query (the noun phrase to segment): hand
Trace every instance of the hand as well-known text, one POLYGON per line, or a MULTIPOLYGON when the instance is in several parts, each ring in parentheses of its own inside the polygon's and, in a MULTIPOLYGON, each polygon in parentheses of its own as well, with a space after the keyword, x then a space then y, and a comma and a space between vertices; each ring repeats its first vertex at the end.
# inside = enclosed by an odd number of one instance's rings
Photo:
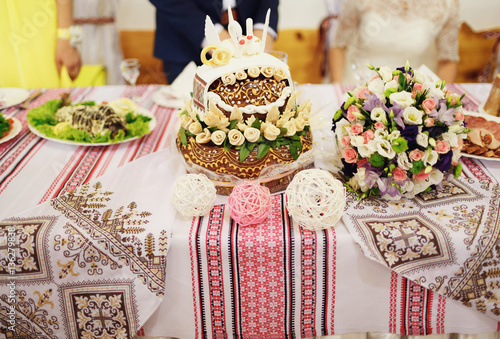
POLYGON ((231 37, 229 33, 226 29, 224 29, 219 33, 219 37, 221 41, 224 41, 226 39, 231 38, 231 37))
POLYGON ((58 39, 57 42, 55 60, 58 73, 60 74, 62 66, 65 66, 71 79, 71 80, 75 80, 78 75, 80 71, 81 65, 81 60, 80 55, 77 49, 71 46, 68 40, 62 39, 58 39))

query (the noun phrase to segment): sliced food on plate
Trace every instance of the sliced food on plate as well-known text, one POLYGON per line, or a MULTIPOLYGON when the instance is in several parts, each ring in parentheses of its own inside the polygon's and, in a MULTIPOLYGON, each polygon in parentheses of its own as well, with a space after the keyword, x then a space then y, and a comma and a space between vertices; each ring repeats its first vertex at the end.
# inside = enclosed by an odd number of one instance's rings
POLYGON ((467 112, 465 115, 465 120, 467 127, 470 131, 467 135, 467 139, 464 140, 464 144, 462 148, 462 153, 479 157, 490 158, 500 158, 500 118, 486 114, 467 112))
POLYGON ((104 145, 129 141, 143 136, 150 133, 155 126, 155 119, 150 112, 138 106, 129 99, 123 98, 107 103, 96 104, 93 100, 75 104, 68 103, 64 98, 49 101, 42 105, 29 111, 27 117, 29 127, 34 133, 44 138, 65 143, 72 143, 80 145, 104 145))

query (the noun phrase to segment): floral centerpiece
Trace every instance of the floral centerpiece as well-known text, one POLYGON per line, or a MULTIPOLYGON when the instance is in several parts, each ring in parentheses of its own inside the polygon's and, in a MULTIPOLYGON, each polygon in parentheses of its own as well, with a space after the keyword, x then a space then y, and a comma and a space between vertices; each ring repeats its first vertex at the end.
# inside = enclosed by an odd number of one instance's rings
POLYGON ((344 175, 349 179, 346 185, 349 190, 357 193, 360 198, 376 195, 389 200, 397 200, 403 197, 412 198, 417 194, 428 191, 437 186, 442 185, 442 181, 452 176, 458 177, 462 169, 459 159, 461 147, 468 131, 465 126, 461 100, 464 98, 447 90, 443 81, 433 82, 422 73, 410 68, 408 61, 406 66, 392 70, 387 67, 378 68, 368 65, 376 74, 374 78, 366 84, 348 92, 348 98, 337 111, 333 119, 333 128, 340 151, 344 175))

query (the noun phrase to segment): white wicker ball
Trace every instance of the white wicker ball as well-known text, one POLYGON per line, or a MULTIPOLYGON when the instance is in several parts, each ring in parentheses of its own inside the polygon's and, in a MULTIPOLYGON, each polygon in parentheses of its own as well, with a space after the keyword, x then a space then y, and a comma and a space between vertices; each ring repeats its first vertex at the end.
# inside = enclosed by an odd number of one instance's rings
POLYGON ((289 212, 293 219, 303 227, 312 230, 319 230, 334 227, 342 216, 346 201, 346 197, 345 188, 341 182, 333 177, 333 175, 326 171, 318 169, 310 169, 301 171, 296 174, 286 190, 287 207, 289 212))
POLYGON ((202 216, 208 214, 213 207, 216 199, 216 191, 214 183, 208 179, 206 175, 202 174, 187 174, 175 180, 171 201, 172 203, 181 214, 185 216, 202 216))

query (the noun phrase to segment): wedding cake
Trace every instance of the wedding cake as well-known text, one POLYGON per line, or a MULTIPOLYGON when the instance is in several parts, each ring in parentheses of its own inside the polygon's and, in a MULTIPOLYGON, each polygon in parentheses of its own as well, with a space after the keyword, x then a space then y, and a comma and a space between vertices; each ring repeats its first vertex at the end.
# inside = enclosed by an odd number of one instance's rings
POLYGON ((312 137, 309 128, 310 101, 298 104, 298 95, 294 90, 294 85, 287 64, 264 52, 265 40, 269 17, 269 10, 262 40, 252 34, 252 19, 247 19, 246 35, 242 35, 242 29, 229 13, 230 22, 228 28, 231 38, 221 42, 210 18, 206 17, 205 34, 209 44, 202 52, 201 59, 204 64, 197 69, 193 85, 192 100, 186 103, 179 113, 181 124, 177 139, 177 145, 187 165, 188 173, 205 173, 215 184, 219 194, 230 194, 233 186, 242 180, 258 180, 273 192, 284 189, 298 171, 311 166, 312 160, 312 137))

